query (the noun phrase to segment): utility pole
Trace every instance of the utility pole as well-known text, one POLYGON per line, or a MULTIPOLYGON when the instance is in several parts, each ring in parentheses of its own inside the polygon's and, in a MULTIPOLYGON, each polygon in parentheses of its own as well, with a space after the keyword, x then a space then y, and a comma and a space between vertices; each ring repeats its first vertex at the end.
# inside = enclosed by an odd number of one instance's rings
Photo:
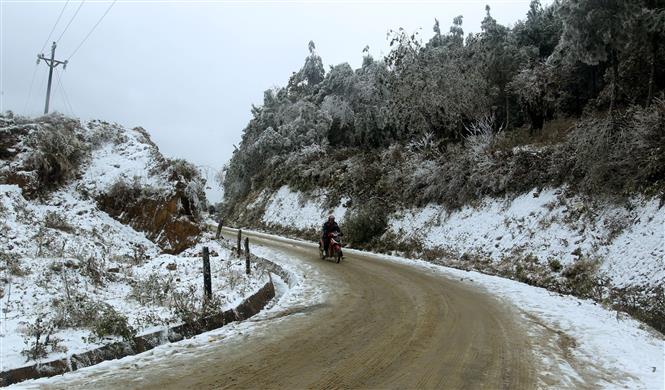
POLYGON ((46 63, 49 68, 49 74, 47 90, 44 114, 48 114, 51 88, 53 69, 57 67, 58 65, 63 64, 63 69, 67 69, 66 68, 68 61, 63 61, 55 60, 55 56, 56 42, 53 42, 52 46, 51 55, 50 59, 45 57, 43 53, 38 55, 37 65, 42 60, 46 63))

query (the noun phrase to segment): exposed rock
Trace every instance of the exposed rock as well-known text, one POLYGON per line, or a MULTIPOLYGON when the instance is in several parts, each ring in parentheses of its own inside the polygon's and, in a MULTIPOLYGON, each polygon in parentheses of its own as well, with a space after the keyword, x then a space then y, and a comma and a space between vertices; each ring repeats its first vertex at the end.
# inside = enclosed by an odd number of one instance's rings
POLYGON ((50 269, 55 272, 59 272, 62 271, 63 267, 63 264, 60 262, 55 262, 50 265, 50 269))
POLYGON ((106 195, 100 196, 97 200, 99 208, 110 214, 113 218, 130 225, 134 228, 147 234, 148 238, 157 243, 167 253, 176 254, 181 252, 194 244, 201 230, 193 218, 183 213, 183 209, 178 206, 182 203, 183 194, 179 191, 166 200, 160 199, 140 198, 128 203, 118 204, 115 199, 106 195))
POLYGON ((80 268, 80 265, 77 263, 79 262, 72 259, 68 259, 64 264, 65 267, 72 269, 76 269, 80 268))

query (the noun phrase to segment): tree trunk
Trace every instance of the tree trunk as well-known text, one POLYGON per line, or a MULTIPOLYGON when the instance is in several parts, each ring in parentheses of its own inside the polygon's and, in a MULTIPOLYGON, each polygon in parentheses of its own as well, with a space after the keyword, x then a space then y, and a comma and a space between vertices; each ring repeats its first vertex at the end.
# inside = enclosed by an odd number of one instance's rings
POLYGON ((655 33, 651 33, 651 56, 650 73, 648 87, 648 93, 646 105, 648 108, 651 104, 653 99, 653 94, 656 65, 658 46, 658 44, 655 33))
POLYGON ((507 130, 509 127, 510 119, 509 96, 509 95, 506 90, 505 93, 505 97, 506 115, 506 126, 505 130, 507 130))
POLYGON ((611 49, 612 72, 613 76, 611 98, 609 111, 614 123, 614 114, 615 102, 617 98, 618 92, 618 82, 619 78, 618 71, 618 58, 617 54, 616 49, 611 49))

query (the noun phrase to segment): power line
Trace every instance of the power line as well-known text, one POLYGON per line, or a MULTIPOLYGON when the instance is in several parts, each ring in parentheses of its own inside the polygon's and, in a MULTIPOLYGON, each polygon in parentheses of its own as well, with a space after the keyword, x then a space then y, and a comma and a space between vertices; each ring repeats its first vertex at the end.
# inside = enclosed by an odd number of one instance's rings
POLYGON ((85 0, 82 0, 75 12, 69 21, 65 28, 56 41, 57 42, 59 42, 79 12, 81 8, 85 2, 85 0))
POLYGON ((38 64, 36 64, 33 73, 32 78, 30 83, 29 92, 25 101, 23 108, 23 113, 25 114, 29 100, 30 100, 33 88, 34 82, 36 77, 36 73, 38 68, 38 64))
POLYGON ((117 1, 118 0, 114 0, 109 6, 101 17, 92 28, 76 48, 72 53, 67 59, 67 60, 71 59, 85 42, 90 36, 105 17, 109 12, 110 10, 117 1))
MULTIPOLYGON (((60 81, 60 77, 58 76, 57 76, 58 84, 58 91, 62 100, 63 108, 61 112, 67 115, 71 115, 70 112, 69 106, 67 105, 67 101, 63 93, 63 89, 60 81)), ((56 70, 56 76, 58 73, 56 70)))
POLYGON ((40 51, 41 52, 43 52, 47 45, 54 31, 60 20, 69 1, 70 0, 67 0, 63 6, 51 30, 40 51))
POLYGON ((68 108, 73 118, 75 115, 75 113, 69 99, 61 79, 60 73, 63 73, 60 71, 56 70, 56 74, 59 86, 59 89, 65 103, 65 107, 68 108))

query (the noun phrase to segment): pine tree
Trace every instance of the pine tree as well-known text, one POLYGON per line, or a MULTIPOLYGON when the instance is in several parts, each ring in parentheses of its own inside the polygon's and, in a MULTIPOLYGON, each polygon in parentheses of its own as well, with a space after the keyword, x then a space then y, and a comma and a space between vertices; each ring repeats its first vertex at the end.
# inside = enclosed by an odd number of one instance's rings
POLYGON ((603 62, 609 61, 611 67, 612 87, 610 105, 610 114, 614 111, 615 102, 618 96, 619 80, 619 64, 625 48, 630 39, 630 26, 637 14, 638 8, 635 2, 623 0, 569 0, 562 3, 560 10, 563 20, 563 32, 562 39, 568 53, 572 58, 589 65, 597 65, 603 62))

